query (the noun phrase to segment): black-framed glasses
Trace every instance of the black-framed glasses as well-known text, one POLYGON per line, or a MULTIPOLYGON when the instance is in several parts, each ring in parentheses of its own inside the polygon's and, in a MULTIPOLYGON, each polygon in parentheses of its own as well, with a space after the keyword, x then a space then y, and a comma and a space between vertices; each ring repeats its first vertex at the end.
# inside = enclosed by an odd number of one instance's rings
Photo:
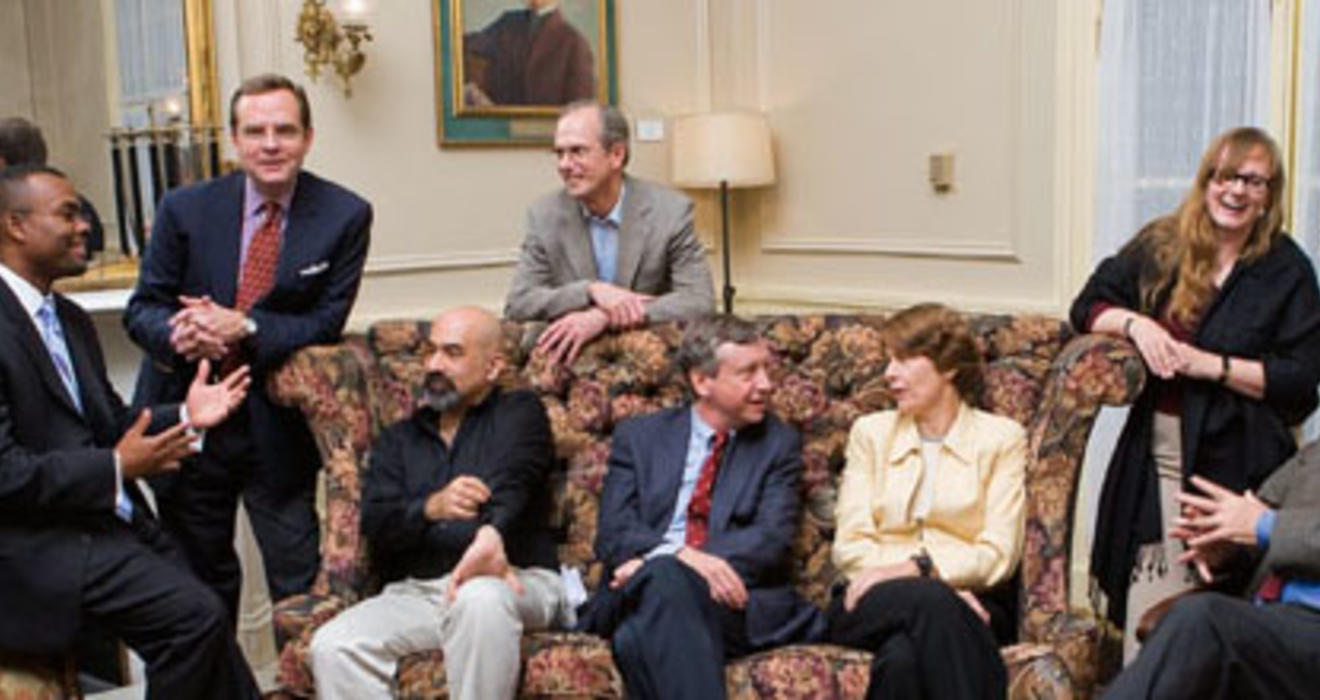
POLYGON ((1223 185, 1240 184, 1246 189, 1254 191, 1263 191, 1270 185, 1271 179, 1266 177, 1251 173, 1227 171, 1220 170, 1214 173, 1214 180, 1223 185))

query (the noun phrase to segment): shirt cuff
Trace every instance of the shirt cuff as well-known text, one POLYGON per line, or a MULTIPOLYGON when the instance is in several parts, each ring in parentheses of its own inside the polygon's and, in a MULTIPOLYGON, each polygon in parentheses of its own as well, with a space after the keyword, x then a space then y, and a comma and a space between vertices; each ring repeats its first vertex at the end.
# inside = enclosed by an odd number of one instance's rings
POLYGON ((1256 522, 1255 529, 1258 548, 1262 550, 1268 549, 1273 528, 1277 519, 1277 510, 1270 509, 1263 512, 1256 522))
POLYGON ((645 554, 643 558, 647 560, 660 556, 671 555, 676 555, 683 547, 683 545, 669 542, 664 542, 653 548, 645 554))
POLYGON ((189 416, 186 403, 179 403, 179 421, 183 423, 187 424, 186 433, 191 437, 190 446, 197 452, 201 452, 204 446, 206 431, 197 429, 192 426, 189 420, 189 416))
POLYGON ((115 473, 115 487, 114 502, 117 508, 122 501, 124 496, 124 492, 122 470, 122 461, 120 455, 117 450, 112 450, 114 471, 115 473))

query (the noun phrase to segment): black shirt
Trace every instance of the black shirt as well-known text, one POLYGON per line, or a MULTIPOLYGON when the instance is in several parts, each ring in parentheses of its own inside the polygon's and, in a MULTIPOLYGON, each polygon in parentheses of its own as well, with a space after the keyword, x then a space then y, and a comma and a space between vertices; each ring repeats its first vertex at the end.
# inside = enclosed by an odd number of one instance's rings
POLYGON ((425 408, 385 429, 373 445, 363 491, 361 529, 369 544, 373 563, 387 582, 405 577, 437 578, 446 574, 456 565, 481 525, 491 524, 501 533, 509 563, 519 567, 557 568, 556 545, 547 521, 550 502, 549 474, 554 463, 553 439, 545 410, 539 399, 529 391, 501 392, 497 387, 483 402, 467 411, 448 449, 438 433, 438 413, 425 408), (462 474, 478 477, 491 489, 491 498, 481 506, 476 520, 427 521, 423 508, 429 496, 462 474))

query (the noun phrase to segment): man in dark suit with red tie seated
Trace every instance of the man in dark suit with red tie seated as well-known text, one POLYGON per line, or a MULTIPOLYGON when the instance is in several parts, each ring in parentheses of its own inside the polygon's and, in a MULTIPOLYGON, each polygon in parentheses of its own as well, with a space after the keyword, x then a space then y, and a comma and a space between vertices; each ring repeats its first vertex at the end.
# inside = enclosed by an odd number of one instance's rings
POLYGON ((306 422, 296 408, 277 406, 266 394, 267 377, 299 348, 338 341, 356 296, 368 248, 372 208, 361 196, 301 168, 314 140, 310 108, 304 89, 281 75, 261 75, 243 81, 230 100, 230 134, 242 170, 168 193, 159 206, 135 291, 123 320, 130 337, 145 351, 134 400, 142 404, 179 399, 200 358, 226 366, 245 361, 252 367, 253 387, 245 404, 209 435, 195 465, 172 478, 153 480, 165 524, 179 539, 197 575, 220 595, 236 619, 242 575, 233 545, 236 504, 241 496, 260 549, 271 598, 275 601, 310 589, 319 567, 319 528, 314 505, 320 458, 306 422))
POLYGON ((221 601, 195 579, 156 521, 135 482, 138 477, 174 470, 191 451, 196 429, 215 427, 241 403, 249 385, 246 367, 241 367, 216 384, 206 384, 207 363, 202 363, 178 406, 162 406, 130 416, 109 382, 94 325, 82 308, 51 290, 54 279, 81 274, 87 266, 86 226, 74 188, 60 172, 43 166, 24 165, 0 169, 0 649, 30 654, 68 651, 87 624, 94 623, 122 637, 147 663, 148 698, 255 698, 258 690, 236 644, 221 601))
POLYGON ((1222 566, 1247 552, 1256 561, 1247 599, 1216 592, 1192 593, 1175 603, 1143 646, 1136 660, 1108 687, 1106 698, 1313 698, 1320 687, 1320 442, 1312 442, 1274 472, 1257 493, 1236 493, 1197 476, 1190 480, 1198 492, 1179 494, 1184 509, 1170 533, 1189 544, 1182 563, 1193 563, 1203 579, 1210 581, 1223 574, 1222 566))
POLYGON ((798 525, 801 442, 797 432, 766 412, 770 389, 770 352, 752 324, 732 316, 712 316, 692 322, 682 340, 677 359, 694 397, 690 404, 626 421, 615 432, 601 501, 595 550, 607 567, 601 590, 583 607, 580 628, 609 637, 630 698, 723 698, 725 660, 779 645, 818 638, 824 627, 819 611, 797 595, 791 584, 790 543, 798 525))

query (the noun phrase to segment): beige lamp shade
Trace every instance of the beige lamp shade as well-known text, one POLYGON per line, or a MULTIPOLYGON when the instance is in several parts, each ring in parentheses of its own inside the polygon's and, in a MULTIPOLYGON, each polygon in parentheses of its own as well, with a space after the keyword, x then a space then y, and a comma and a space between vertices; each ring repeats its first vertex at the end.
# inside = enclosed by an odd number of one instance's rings
POLYGON ((770 131, 764 116, 740 111, 687 116, 677 119, 673 127, 672 180, 677 186, 695 188, 717 188, 723 180, 730 187, 752 187, 772 184, 775 177, 770 131))

